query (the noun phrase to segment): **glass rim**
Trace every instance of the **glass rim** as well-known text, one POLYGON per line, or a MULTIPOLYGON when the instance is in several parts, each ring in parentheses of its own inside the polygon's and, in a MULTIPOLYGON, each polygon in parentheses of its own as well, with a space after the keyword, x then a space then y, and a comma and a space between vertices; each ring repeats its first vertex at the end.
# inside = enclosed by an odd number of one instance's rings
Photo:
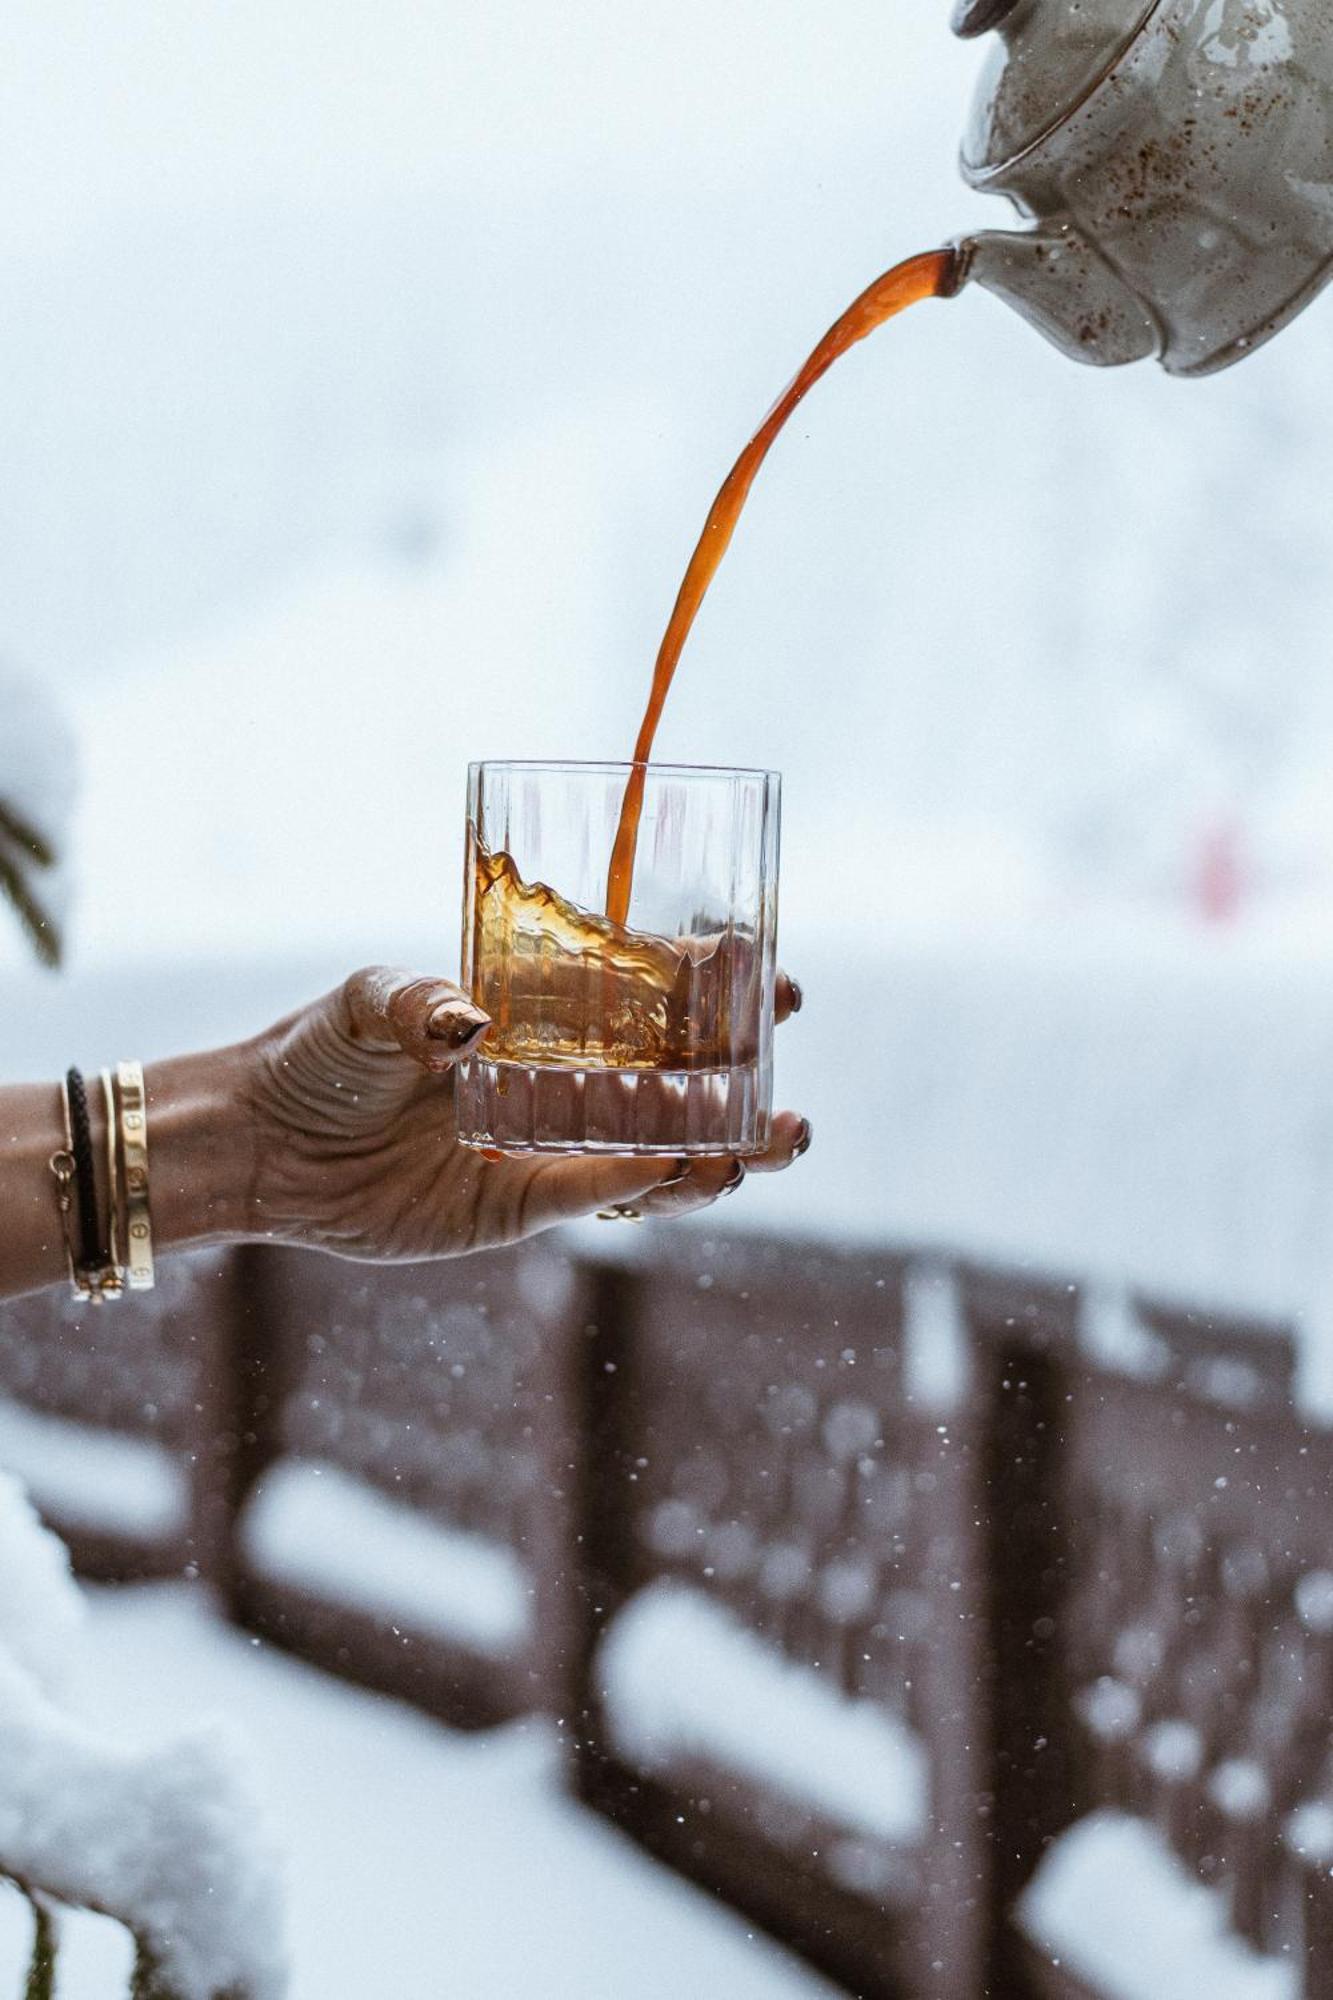
POLYGON ((642 766, 632 760, 492 759, 472 760, 468 766, 469 777, 485 772, 537 774, 541 773, 592 774, 628 776, 637 769, 644 768, 650 777, 658 776, 671 779, 740 778, 781 784, 781 772, 773 768, 671 763, 651 760, 642 766))

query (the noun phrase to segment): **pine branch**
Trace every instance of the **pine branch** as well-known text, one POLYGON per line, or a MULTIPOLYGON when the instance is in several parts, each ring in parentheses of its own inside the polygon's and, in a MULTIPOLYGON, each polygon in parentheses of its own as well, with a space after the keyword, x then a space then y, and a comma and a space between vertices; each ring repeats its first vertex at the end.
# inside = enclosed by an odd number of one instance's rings
POLYGON ((23 2000, 54 2000, 57 1947, 55 1921, 46 1906, 30 1891, 25 1891, 34 1916, 34 1931, 33 1954, 23 2000))
POLYGON ((11 903, 40 960, 53 969, 59 965, 62 956, 63 942, 61 934, 53 919, 38 901, 17 865, 0 848, 0 894, 11 903))
POLYGON ((10 804, 0 799, 0 832, 16 845, 38 865, 44 867, 53 867, 56 859, 54 850, 45 837, 10 804))

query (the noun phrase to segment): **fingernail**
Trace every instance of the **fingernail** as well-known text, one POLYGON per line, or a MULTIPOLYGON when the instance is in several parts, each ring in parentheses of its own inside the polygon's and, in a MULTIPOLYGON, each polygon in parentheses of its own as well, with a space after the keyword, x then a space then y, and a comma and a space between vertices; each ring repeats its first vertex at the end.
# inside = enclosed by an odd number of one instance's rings
POLYGON ((475 1038, 490 1025, 489 1017, 471 1004, 445 1001, 437 1005, 427 1017, 426 1032, 431 1039, 442 1041, 452 1048, 459 1049, 475 1038))
POLYGON ((673 1163, 674 1171, 666 1178, 657 1184, 660 1189, 671 1188, 682 1183, 689 1178, 691 1170, 691 1161, 687 1158, 679 1158, 673 1163))
POLYGON ((801 1011, 803 1004, 803 989, 797 981, 789 979, 791 997, 790 1010, 793 1015, 801 1011))
POLYGON ((812 1141, 812 1127, 809 1118, 803 1118, 796 1142, 793 1148, 793 1158, 798 1158, 802 1156, 808 1151, 812 1141))
POLYGON ((732 1194, 738 1189, 745 1178, 746 1170, 743 1161, 738 1159, 733 1162, 732 1167, 726 1179, 718 1192, 718 1198, 732 1194))

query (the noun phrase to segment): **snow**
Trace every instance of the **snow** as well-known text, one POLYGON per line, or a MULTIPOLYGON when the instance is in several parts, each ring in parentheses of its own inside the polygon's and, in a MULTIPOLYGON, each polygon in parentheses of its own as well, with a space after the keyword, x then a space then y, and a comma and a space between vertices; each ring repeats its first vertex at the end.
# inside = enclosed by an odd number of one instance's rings
POLYGON ((65 1711, 49 1692, 53 1682, 73 1674, 79 1648, 80 1607, 59 1542, 39 1525, 13 1480, 0 1485, 0 1870, 60 1899, 116 1917, 146 1942, 182 2000, 213 2000, 226 1989, 251 2000, 279 2000, 285 1986, 276 1867, 233 1739, 216 1725, 166 1735, 154 1721, 141 1748, 129 1748, 112 1719, 99 1729, 65 1711))
POLYGON ((18 674, 0 663, 0 800, 5 800, 59 851, 74 796, 78 753, 73 729, 47 694, 33 679, 18 674))
POLYGON ((1285 1832, 1286 1841, 1292 1852, 1303 1857, 1310 1867, 1324 1873, 1333 1871, 1333 1806, 1327 1799, 1311 1799, 1297 1807, 1289 1817, 1285 1832))
POLYGON ((98 1429, 0 1399, 0 1466, 19 1477, 42 1512, 67 1527, 88 1527, 148 1542, 166 1540, 178 1532, 189 1514, 190 1498, 188 1474, 180 1456, 149 1439, 98 1429))
POLYGON ((7 1656, 0 1661, 0 1867, 66 1901, 112 1914, 144 1938, 184 2000, 209 2000, 235 1986, 250 2000, 275 2000, 284 1990, 275 1861, 258 1832, 258 1813, 229 1736, 200 1729, 135 1753, 62 1715, 7 1656))
POLYGON ((72 1578, 68 1554, 56 1536, 43 1529, 18 1479, 0 1472, 0 1649, 7 1653, 11 1663, 47 1694, 59 1688, 68 1671, 71 1655, 83 1621, 83 1604, 72 1578))
POLYGON ((1301 1985, 1296 1965, 1256 1954, 1228 1930, 1224 1891, 1202 1885, 1183 1868, 1155 1828, 1129 1815, 1104 1809, 1082 1819, 1054 1842, 1019 1904, 1025 1932, 1053 1958, 1110 2000, 1176 2000, 1183 1994, 1207 1994, 1210 2000, 1297 2000, 1301 1985))
MULTIPOLYGON (((403 2000, 484 1994, 490 2000, 579 2000, 633 1994, 636 2000, 678 2000, 683 1992, 727 1994, 730 2000, 832 2000, 832 1989, 716 1902, 661 1870, 603 1821, 575 1806, 559 1788, 559 1740, 549 1723, 536 1720, 481 1735, 452 1733, 405 1707, 339 1683, 217 1622, 203 1592, 176 1584, 90 1593, 90 1630, 81 1661, 77 1707, 92 1728, 155 1735, 223 1710, 246 1735, 268 1819, 280 1831, 286 1856, 293 2000, 360 2000, 384 1992, 403 2000)), ((68 1927, 81 1964, 61 1990, 61 2000, 107 2000, 123 1946, 113 1933, 77 1920, 68 1927)), ((19 1954, 0 1958, 0 1983, 18 1984, 19 1954)))
POLYGON ((908 1402, 923 1410, 948 1411, 957 1407, 965 1392, 968 1373, 967 1338, 955 1281, 946 1266, 924 1263, 913 1266, 908 1273, 905 1303, 904 1385, 908 1402))
POLYGON ((502 1659, 519 1651, 531 1638, 531 1583, 521 1563, 507 1546, 423 1516, 331 1465, 311 1460, 287 1460, 266 1472, 245 1508, 239 1529, 246 1562, 259 1575, 374 1615, 420 1635, 468 1646, 502 1659))
POLYGON ((1333 1632, 1333 1573, 1325 1569, 1306 1571, 1296 1583, 1294 1595, 1297 1611, 1307 1630, 1322 1636, 1333 1632))
POLYGON ((661 1580, 636 1595, 616 1617, 602 1642, 597 1663, 612 1740, 629 1762, 646 1772, 667 1771, 675 1759, 706 1758, 832 1817, 841 1827, 888 1843, 913 1844, 926 1832, 930 1798, 927 1753, 920 1739, 894 1716, 871 1702, 846 1697, 814 1670, 788 1661, 721 1605, 688 1586, 661 1580))

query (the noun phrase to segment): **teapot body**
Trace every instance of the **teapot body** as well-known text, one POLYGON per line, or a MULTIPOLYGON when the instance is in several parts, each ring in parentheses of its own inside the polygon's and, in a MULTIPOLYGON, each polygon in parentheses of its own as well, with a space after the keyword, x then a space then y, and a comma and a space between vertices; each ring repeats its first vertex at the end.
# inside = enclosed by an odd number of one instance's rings
POLYGON ((1280 329, 1333 273, 1333 6, 1324 0, 1123 0, 1119 32, 1084 76, 1061 45, 1057 18, 1069 21, 1068 0, 1021 0, 1000 23, 1006 49, 982 83, 963 155, 964 176, 978 189, 1006 193, 1036 229, 978 236, 959 246, 968 275, 1002 295, 1077 359, 1112 363, 1154 354, 1173 374, 1203 374, 1228 366, 1280 329))

